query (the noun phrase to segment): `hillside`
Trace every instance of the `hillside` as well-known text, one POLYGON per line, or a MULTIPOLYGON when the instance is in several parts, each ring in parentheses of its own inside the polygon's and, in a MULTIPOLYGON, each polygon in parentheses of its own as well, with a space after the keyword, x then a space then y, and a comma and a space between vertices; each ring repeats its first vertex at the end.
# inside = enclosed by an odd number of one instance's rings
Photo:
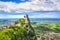
POLYGON ((24 18, 18 20, 12 23, 8 24, 5 26, 1 28, 0 29, 1 29, 0 32, 0 40, 36 40, 36 37, 35 32, 31 25, 30 26, 30 22, 27 14, 26 16, 25 14, 24 18))
POLYGON ((32 22, 31 24, 35 31, 36 35, 38 38, 38 40, 60 40, 60 22, 56 21, 58 22, 51 21, 53 22, 48 21, 50 22, 44 21, 46 22, 32 22))

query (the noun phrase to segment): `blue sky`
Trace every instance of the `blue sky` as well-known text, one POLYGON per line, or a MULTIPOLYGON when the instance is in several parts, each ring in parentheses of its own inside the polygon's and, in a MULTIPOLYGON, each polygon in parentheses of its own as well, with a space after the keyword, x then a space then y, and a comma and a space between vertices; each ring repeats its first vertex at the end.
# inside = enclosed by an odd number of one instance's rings
POLYGON ((60 18, 60 1, 58 0, 0 0, 0 18, 24 18, 22 17, 26 14, 28 14, 30 18, 60 18))
POLYGON ((7 2, 12 2, 19 3, 28 1, 30 0, 0 0, 0 1, 7 2))

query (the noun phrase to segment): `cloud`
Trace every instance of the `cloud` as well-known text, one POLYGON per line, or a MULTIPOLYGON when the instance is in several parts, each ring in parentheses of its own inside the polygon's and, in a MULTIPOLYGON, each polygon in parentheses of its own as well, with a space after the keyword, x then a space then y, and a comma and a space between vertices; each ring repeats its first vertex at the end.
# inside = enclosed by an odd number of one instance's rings
POLYGON ((6 18, 4 19, 9 18, 23 18, 25 16, 23 15, 0 15, 0 18, 6 18))
POLYGON ((17 3, 9 2, 4 2, 0 1, 0 11, 11 12, 13 11, 18 13, 19 12, 24 12, 37 11, 53 11, 57 10, 60 11, 60 1, 58 0, 31 0, 28 2, 17 3))
POLYGON ((60 16, 60 14, 56 12, 48 12, 44 13, 46 12, 43 13, 39 12, 41 13, 37 13, 33 15, 28 16, 31 18, 60 18, 59 14, 60 16))
MULTIPOLYGON (((36 15, 29 15, 29 18, 57 18, 56 15, 50 15, 46 14, 48 15, 44 14, 39 15, 38 16, 36 15)), ((9 18, 23 18, 25 16, 23 15, 0 15, 0 18, 6 18, 4 19, 9 18)))
MULTIPOLYGON (((60 12, 31 12, 31 13, 28 13, 29 16, 29 18, 60 18, 60 12)), ((12 14, 7 13, 7 14, 3 14, 2 13, 0 14, 0 18, 23 18, 24 16, 23 12, 22 14, 18 14, 17 13, 15 14, 15 13, 13 14, 13 13, 12 14), (17 15, 16 14, 17 14, 17 15)))

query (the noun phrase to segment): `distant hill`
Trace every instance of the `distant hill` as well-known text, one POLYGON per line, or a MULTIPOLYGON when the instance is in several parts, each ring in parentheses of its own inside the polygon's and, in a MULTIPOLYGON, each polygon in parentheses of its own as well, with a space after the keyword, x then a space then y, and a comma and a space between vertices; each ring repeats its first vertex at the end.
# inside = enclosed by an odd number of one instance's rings
MULTIPOLYGON (((44 21, 53 22, 60 22, 60 19, 58 18, 30 18, 30 22, 46 22, 44 21)), ((13 22, 19 19, 20 18, 13 18, 9 19, 0 19, 0 25, 3 24, 5 24, 13 22)))
POLYGON ((47 22, 51 21, 50 22, 54 21, 58 21, 56 22, 60 21, 60 19, 58 18, 30 18, 30 21, 33 22, 42 22, 49 21, 47 22))
POLYGON ((0 26, 3 25, 13 22, 19 19, 17 18, 13 18, 15 19, 0 19, 0 26))

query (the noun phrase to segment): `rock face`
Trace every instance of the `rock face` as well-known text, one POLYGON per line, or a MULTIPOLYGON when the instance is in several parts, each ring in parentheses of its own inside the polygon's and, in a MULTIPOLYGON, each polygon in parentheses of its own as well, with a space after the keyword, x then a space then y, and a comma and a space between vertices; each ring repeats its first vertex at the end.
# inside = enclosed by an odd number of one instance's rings
POLYGON ((26 27, 28 32, 32 30, 30 23, 28 16, 29 15, 25 15, 24 18, 26 25, 25 23, 25 27, 26 27))
MULTIPOLYGON (((27 14, 26 16, 25 14, 24 19, 26 24, 25 27, 27 30, 27 34, 30 34, 30 32, 34 33, 34 37, 33 35, 34 40, 36 40, 35 32, 31 25, 30 26, 30 21, 27 14)), ((29 40, 29 36, 28 39, 29 40)))

